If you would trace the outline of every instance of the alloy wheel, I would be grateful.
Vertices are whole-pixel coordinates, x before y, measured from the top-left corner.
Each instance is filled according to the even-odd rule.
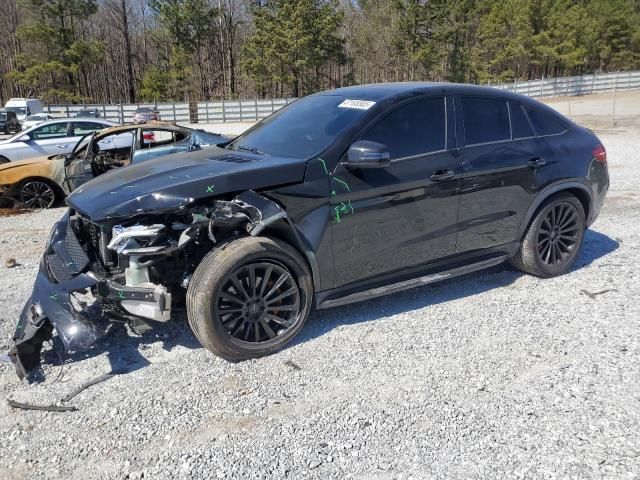
[[[567,202],[563,202],[554,205],[550,208],[543,220],[538,231],[537,246],[538,255],[541,261],[546,265],[554,267],[560,266],[570,259],[576,251],[580,237],[578,211],[575,206]]]
[[[282,264],[268,261],[260,261],[245,265],[230,273],[224,281],[222,287],[219,291],[216,306],[217,314],[224,328],[231,337],[237,341],[252,343],[268,343],[275,341],[291,329],[301,320],[299,288],[293,276]]]
[[[20,194],[20,200],[27,208],[37,208],[44,209],[49,208],[55,203],[55,193],[52,187],[47,183],[40,181],[29,181],[23,185]]]

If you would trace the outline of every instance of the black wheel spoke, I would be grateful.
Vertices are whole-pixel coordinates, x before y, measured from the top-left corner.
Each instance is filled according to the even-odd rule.
[[[241,317],[239,322],[233,326],[232,330],[230,330],[231,335],[235,337],[235,336],[239,334],[242,329],[245,325],[245,322],[244,322],[242,317]]]
[[[274,284],[266,295],[264,295],[264,298],[267,299],[277,291],[287,279],[287,274],[283,273]]]
[[[230,293],[226,292],[221,292],[220,296],[224,299],[237,304],[244,305],[244,303],[241,299]]]
[[[267,286],[273,270],[273,266],[269,265],[266,270],[262,278],[260,287],[259,296],[263,296],[264,293]]]
[[[559,227],[561,230],[571,225],[572,224],[574,224],[577,219],[577,215],[574,211],[566,220],[559,225]]]
[[[281,317],[271,313],[269,313],[265,315],[265,319],[266,318],[280,325],[287,326],[289,326],[289,322],[285,319]]]
[[[559,230],[563,233],[572,232],[578,230],[578,226],[576,225],[568,227],[567,227],[561,230]]]
[[[237,274],[233,274],[231,278],[232,283],[236,290],[237,294],[239,294],[243,300],[247,300],[252,297],[250,297],[250,296],[245,289],[244,285],[242,285],[242,281],[238,278]]]
[[[296,292],[296,288],[292,287],[292,288],[274,298],[269,300],[267,304],[271,306],[273,304],[279,301],[292,295]]]
[[[244,339],[245,341],[249,341],[250,336],[252,328],[252,325],[248,323],[245,324]]]
[[[251,296],[254,297],[256,296],[257,285],[256,280],[255,266],[251,265],[253,266],[249,266],[249,288],[251,292]]]
[[[297,311],[299,308],[299,304],[294,304],[296,305],[282,305],[270,307],[270,311]]]
[[[268,324],[264,318],[260,320],[260,324],[269,338],[275,338],[277,335],[273,330]]]
[[[558,237],[558,241],[567,241],[574,242],[577,240],[576,236],[572,235],[570,235],[560,234]]]

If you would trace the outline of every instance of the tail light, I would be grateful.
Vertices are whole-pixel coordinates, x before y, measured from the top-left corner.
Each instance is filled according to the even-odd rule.
[[[606,163],[607,161],[607,156],[606,151],[603,145],[599,144],[594,148],[592,152],[593,158],[597,161],[602,163]]]

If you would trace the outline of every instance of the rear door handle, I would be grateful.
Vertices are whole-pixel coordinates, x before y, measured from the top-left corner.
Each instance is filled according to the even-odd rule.
[[[433,181],[445,181],[450,179],[454,177],[456,173],[452,170],[447,169],[445,170],[439,170],[433,173],[429,178]]]
[[[60,149],[63,149],[68,148],[68,145],[66,144],[57,144],[56,147]]]
[[[544,158],[540,157],[536,157],[531,159],[528,161],[528,166],[532,168],[538,168],[543,166],[547,164],[546,160]]]

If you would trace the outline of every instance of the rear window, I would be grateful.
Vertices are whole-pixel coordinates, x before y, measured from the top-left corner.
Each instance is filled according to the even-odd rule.
[[[532,125],[536,132],[536,134],[541,136],[558,134],[564,132],[567,128],[565,124],[558,119],[555,115],[530,108],[525,108]]]
[[[511,140],[511,135],[507,103],[505,100],[471,97],[462,97],[462,105],[464,120],[464,126],[466,145],[470,145],[486,143],[507,140]]]
[[[74,122],[72,125],[73,132],[73,136],[82,136],[92,132],[104,129],[106,125],[98,123],[92,122]]]
[[[518,103],[511,102],[510,106],[513,137],[515,139],[527,138],[535,135],[521,105]]]
[[[365,134],[362,139],[376,142],[387,145],[391,158],[400,158],[424,154],[445,149],[446,132],[445,102],[444,97],[437,97],[414,102],[400,107],[382,119]]]

